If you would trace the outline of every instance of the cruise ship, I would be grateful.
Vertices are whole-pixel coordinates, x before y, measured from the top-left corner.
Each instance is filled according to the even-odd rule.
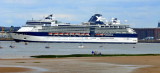
[[[53,14],[52,14],[40,20],[28,20],[25,25],[21,27],[18,31],[14,32],[10,32],[11,37],[17,42],[54,42],[59,43],[57,42],[66,43],[105,43],[133,43],[133,44],[137,43],[137,35],[135,31],[126,24],[122,24],[119,22],[121,21],[116,18],[112,18],[111,20],[107,21],[105,17],[104,19],[101,14],[95,14],[90,18],[88,22],[84,22],[80,24],[77,24],[63,23],[53,18]]]

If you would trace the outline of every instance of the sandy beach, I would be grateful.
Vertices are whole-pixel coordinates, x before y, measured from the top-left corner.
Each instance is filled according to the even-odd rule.
[[[38,72],[45,73],[159,73],[160,71],[160,65],[159,60],[160,62],[160,56],[123,56],[119,57],[85,57],[63,58],[49,58],[51,59],[44,58],[38,59],[38,58],[20,59],[0,59],[0,73],[13,72],[33,73],[40,73]]]
[[[1,73],[6,72],[27,72],[33,70],[31,69],[19,67],[0,67],[0,71]]]

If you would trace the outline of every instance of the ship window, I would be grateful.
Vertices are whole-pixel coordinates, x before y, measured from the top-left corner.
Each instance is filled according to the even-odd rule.
[[[104,28],[106,26],[100,26]]]
[[[114,28],[114,26],[110,26],[110,28]]]
[[[69,25],[57,25],[60,26],[71,26]]]
[[[31,25],[42,25],[47,24],[51,24],[51,22],[26,22],[26,24]]]
[[[114,26],[114,28],[118,28],[118,26]]]
[[[128,26],[126,26],[126,28],[131,28]]]
[[[43,24],[43,26],[51,26],[51,24]]]
[[[121,29],[126,27],[122,26],[119,26],[120,29],[121,27]]]
[[[59,21],[55,21],[55,24],[59,23],[57,22]]]
[[[104,26],[108,28],[110,26]]]

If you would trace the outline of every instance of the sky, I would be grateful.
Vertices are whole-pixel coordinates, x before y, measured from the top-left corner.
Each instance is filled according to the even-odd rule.
[[[37,20],[41,19],[50,14],[53,14],[55,18],[56,19],[63,22],[67,23],[76,24],[80,24],[83,22],[87,22],[93,14],[101,14],[108,20],[109,20],[114,17],[119,19],[122,23],[129,24],[131,27],[136,28],[154,28],[158,26],[158,22],[160,22],[160,0],[1,0],[0,3],[0,26],[4,26],[8,27],[13,26],[21,26],[25,25],[26,21],[29,20],[33,19]],[[127,22],[124,21],[127,20]]]

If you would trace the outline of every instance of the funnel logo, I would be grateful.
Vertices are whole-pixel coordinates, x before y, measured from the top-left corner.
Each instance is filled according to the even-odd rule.
[[[96,16],[97,20],[95,21],[103,21],[103,18],[101,17]]]
[[[103,22],[105,18],[100,17],[103,15],[99,14],[96,14],[92,16],[89,20],[90,23],[91,21],[92,25],[99,24],[105,24]]]

